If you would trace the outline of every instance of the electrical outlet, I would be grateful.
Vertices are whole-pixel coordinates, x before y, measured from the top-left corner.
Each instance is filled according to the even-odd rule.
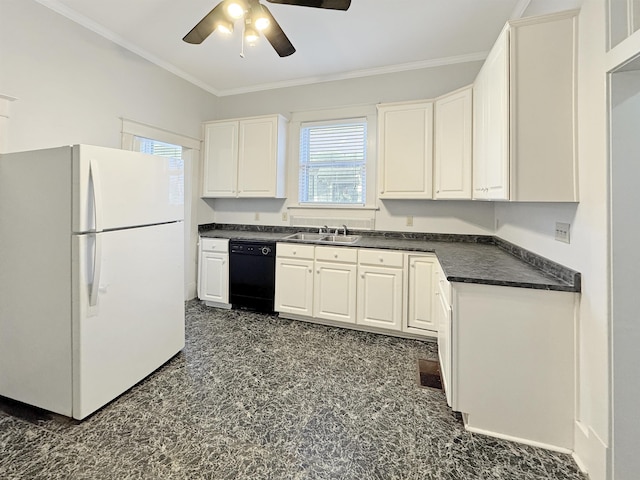
[[[255,221],[259,221],[260,219],[260,213],[258,212],[256,212],[254,218]]]
[[[413,226],[413,216],[407,216],[406,219],[406,226]]]
[[[286,221],[288,220],[288,216],[287,212],[283,212],[282,215],[282,221]]]
[[[566,243],[570,243],[570,223],[556,222],[555,231],[555,240]]]

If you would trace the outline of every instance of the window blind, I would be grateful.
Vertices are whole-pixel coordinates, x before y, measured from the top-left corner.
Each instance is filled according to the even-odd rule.
[[[367,128],[366,119],[346,120],[317,124],[303,124],[300,133],[300,148],[299,199],[300,203],[365,205],[366,201],[366,160]]]

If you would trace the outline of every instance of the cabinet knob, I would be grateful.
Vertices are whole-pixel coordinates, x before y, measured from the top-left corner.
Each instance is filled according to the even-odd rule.
[[[334,254],[334,258],[338,258],[338,254]]]
[[[361,278],[364,279],[365,277],[365,275],[363,274],[361,274]]]
[[[298,252],[294,250],[292,253],[294,255],[298,254],[296,253]]]
[[[307,270],[310,272],[308,273],[312,273],[312,269]]]
[[[316,273],[319,274],[320,274],[320,270],[317,270]]]
[[[385,261],[384,260],[383,257],[380,257],[379,260],[381,263]]]

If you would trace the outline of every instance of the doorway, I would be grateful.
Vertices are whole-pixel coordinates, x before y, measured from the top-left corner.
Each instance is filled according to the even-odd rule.
[[[637,436],[640,431],[640,416],[637,411],[640,400],[640,380],[638,376],[640,361],[640,297],[636,290],[640,258],[640,57],[612,73],[609,78],[610,98],[610,255],[611,381],[611,402],[612,456],[613,478],[620,480],[636,478],[640,469]]]

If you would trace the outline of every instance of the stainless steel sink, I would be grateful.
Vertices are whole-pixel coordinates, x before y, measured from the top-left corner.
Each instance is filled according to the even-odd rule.
[[[289,240],[312,241],[318,241],[326,237],[327,235],[326,233],[318,234],[320,233],[298,232],[297,233],[284,237],[284,239]]]
[[[346,235],[328,235],[318,241],[323,242],[339,244],[351,244],[355,242],[360,239],[360,236]]]
[[[360,236],[348,235],[335,235],[324,233],[297,232],[297,233],[284,237],[283,240],[292,240],[312,242],[336,244],[351,244],[360,239]]]

